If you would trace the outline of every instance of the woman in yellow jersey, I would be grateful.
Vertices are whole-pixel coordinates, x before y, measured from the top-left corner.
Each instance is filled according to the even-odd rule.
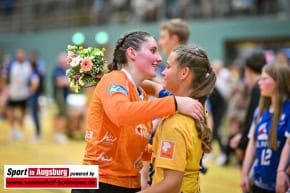
[[[152,154],[149,172],[148,182],[150,187],[140,192],[145,193],[196,193],[200,192],[199,185],[199,180],[200,162],[203,152],[207,153],[211,151],[211,132],[206,123],[206,116],[200,121],[177,112],[173,115],[169,115],[162,120],[157,128],[152,147]],[[211,67],[205,51],[197,47],[192,47],[183,45],[173,49],[167,61],[167,68],[161,73],[164,77],[163,87],[175,95],[182,96],[189,96],[198,99],[205,107],[205,101],[213,89],[216,81],[216,77]]]
[[[71,193],[120,193],[132,193],[140,190],[140,176],[139,172],[142,166],[142,159],[146,159],[144,150],[148,142],[151,132],[151,120],[160,117],[168,115],[173,115],[177,110],[183,113],[199,119],[203,117],[203,107],[198,101],[188,97],[178,97],[170,96],[158,99],[148,101],[146,93],[139,86],[144,79],[156,77],[156,69],[162,60],[158,50],[157,42],[149,33],[141,31],[137,31],[126,34],[117,41],[113,56],[113,71],[103,76],[96,88],[92,97],[89,109],[87,114],[86,135],[86,145],[84,159],[83,163],[87,165],[99,165],[99,189],[83,190],[74,189]]]

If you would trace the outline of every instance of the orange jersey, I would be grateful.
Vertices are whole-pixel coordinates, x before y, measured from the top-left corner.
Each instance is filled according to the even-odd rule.
[[[156,118],[175,113],[175,108],[174,99],[172,96],[154,100],[148,101],[145,93],[141,91],[143,94],[138,93],[136,86],[128,77],[124,71],[114,71],[105,75],[98,84],[94,92],[88,112],[86,135],[86,146],[84,160],[84,164],[99,165],[100,182],[106,183],[128,188],[140,188],[140,182],[139,173],[143,152],[148,142],[151,132],[151,120]]]

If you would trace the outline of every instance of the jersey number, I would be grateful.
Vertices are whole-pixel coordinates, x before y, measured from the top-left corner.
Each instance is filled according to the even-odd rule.
[[[272,150],[270,149],[264,149],[262,150],[261,161],[261,165],[270,165],[270,159],[272,154]]]

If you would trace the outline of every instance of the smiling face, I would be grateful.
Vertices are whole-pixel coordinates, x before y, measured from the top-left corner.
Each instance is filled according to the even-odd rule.
[[[182,68],[176,60],[177,55],[175,52],[171,52],[168,58],[166,67],[162,73],[163,77],[163,87],[173,93],[176,93],[181,82],[182,70]]]
[[[135,65],[138,71],[143,75],[145,79],[154,77],[157,75],[156,70],[158,66],[162,61],[162,59],[158,51],[158,48],[156,40],[152,37],[147,37],[147,41],[143,42],[139,50],[131,50],[135,53],[133,53],[135,60]]]
[[[263,70],[262,73],[261,77],[259,81],[259,85],[261,93],[261,95],[267,97],[271,97],[275,95],[277,84],[276,86],[276,81],[268,74]]]

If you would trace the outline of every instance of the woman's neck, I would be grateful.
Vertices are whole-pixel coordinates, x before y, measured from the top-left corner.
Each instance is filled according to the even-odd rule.
[[[271,95],[271,103],[269,109],[269,110],[272,114],[274,111],[274,102],[276,99],[277,98],[273,95],[272,97]]]
[[[174,95],[178,96],[182,96],[191,97],[192,92],[192,88],[190,83],[189,85],[184,82],[182,83],[181,83],[177,90],[174,92]]]
[[[139,73],[134,69],[126,67],[123,67],[122,70],[125,71],[125,72],[130,80],[136,85],[137,88],[144,80],[140,74],[139,76]]]

